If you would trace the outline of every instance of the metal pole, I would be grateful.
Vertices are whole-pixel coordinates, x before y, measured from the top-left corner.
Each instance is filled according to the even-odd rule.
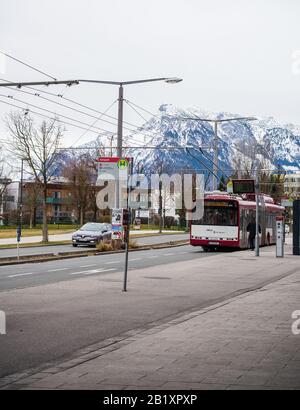
[[[22,157],[21,164],[21,175],[20,186],[19,205],[19,214],[18,219],[17,238],[17,256],[18,262],[20,257],[19,252],[19,243],[21,238],[22,228],[22,218],[23,198],[23,177],[24,161]]]
[[[259,198],[259,175],[257,170],[256,177],[256,183],[255,187],[256,197],[256,228],[255,247],[255,251],[256,257],[258,257],[260,256],[259,243]]]
[[[24,164],[24,159],[22,159],[21,168],[21,179],[20,196],[20,227],[22,231],[22,227],[23,205],[23,182]]]
[[[119,87],[118,109],[118,119],[117,140],[117,155],[120,159],[122,156],[123,134],[123,104],[124,100],[123,95],[123,87],[121,84]],[[116,182],[116,208],[118,209],[120,206],[120,184],[119,177]]]
[[[217,190],[217,181],[218,163],[218,123],[216,120],[214,123],[214,148],[213,146],[214,150],[213,171],[213,191]]]
[[[130,213],[131,215],[130,208],[130,203],[129,199],[130,191],[130,184],[133,166],[133,159],[130,160],[130,161],[128,173],[127,184],[127,209],[129,213],[129,222],[127,226],[126,226],[125,247],[125,261],[124,278],[123,291],[127,293],[127,287],[128,267],[129,248],[130,230]]]

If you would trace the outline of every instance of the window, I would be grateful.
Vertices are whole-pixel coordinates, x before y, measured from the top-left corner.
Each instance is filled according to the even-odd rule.
[[[237,208],[215,207],[205,207],[204,212],[203,218],[199,221],[194,222],[194,224],[199,225],[205,225],[226,226],[238,226],[238,217]]]

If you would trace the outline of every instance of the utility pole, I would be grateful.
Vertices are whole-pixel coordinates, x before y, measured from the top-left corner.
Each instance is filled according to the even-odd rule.
[[[236,121],[253,121],[257,120],[256,118],[252,117],[239,117],[235,118],[219,119],[206,119],[195,117],[190,117],[186,118],[181,118],[179,119],[186,120],[190,120],[202,122],[206,122],[213,123],[214,125],[213,149],[213,191],[217,190],[217,173],[219,169],[218,162],[218,139],[219,141],[218,132],[218,125],[219,123]]]
[[[160,179],[159,184],[159,232],[162,233],[163,225],[163,206],[162,189],[162,182]]]
[[[260,252],[259,245],[260,247],[259,232],[259,210],[260,198],[259,175],[258,170],[257,168],[256,175],[255,191],[256,195],[256,227],[255,246],[255,253],[256,257],[259,257],[260,256]]]
[[[19,261],[19,244],[21,239],[22,231],[23,203],[23,180],[24,164],[24,160],[22,157],[21,162],[21,174],[20,185],[19,204],[18,226],[17,229],[17,257]]]
[[[213,146],[214,152],[213,159],[214,157],[213,164],[213,191],[216,191],[217,189],[217,182],[218,164],[218,123],[216,120],[214,123],[214,137]]]
[[[119,87],[118,109],[118,119],[117,140],[117,155],[120,159],[122,157],[123,139],[123,105],[124,101],[123,94],[123,87],[121,84]],[[120,182],[119,177],[116,182],[116,208],[120,208]]]

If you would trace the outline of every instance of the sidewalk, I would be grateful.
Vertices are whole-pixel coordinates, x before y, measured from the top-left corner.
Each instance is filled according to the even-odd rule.
[[[288,245],[286,260],[276,262],[280,267],[280,274],[286,277],[255,290],[250,291],[205,308],[183,314],[167,323],[160,324],[139,332],[133,330],[85,349],[74,359],[63,362],[56,366],[29,376],[9,377],[0,381],[3,388],[20,389],[162,389],[300,389],[300,337],[292,334],[292,313],[300,308],[300,259],[291,255],[291,249]],[[261,250],[260,267],[258,271],[253,253],[247,252],[221,255],[203,260],[207,267],[212,268],[212,264],[218,269],[223,266],[224,273],[232,278],[239,269],[244,269],[246,274],[258,275],[261,269],[275,271],[276,260],[273,255],[275,251],[273,247]]]

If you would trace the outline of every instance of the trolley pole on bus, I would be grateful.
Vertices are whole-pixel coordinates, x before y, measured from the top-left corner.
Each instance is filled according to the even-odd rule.
[[[257,169],[256,176],[255,192],[256,194],[256,227],[255,246],[255,253],[256,257],[259,257],[260,256],[259,243],[259,206],[260,200],[259,196],[260,192],[259,185],[259,176],[258,171]]]

